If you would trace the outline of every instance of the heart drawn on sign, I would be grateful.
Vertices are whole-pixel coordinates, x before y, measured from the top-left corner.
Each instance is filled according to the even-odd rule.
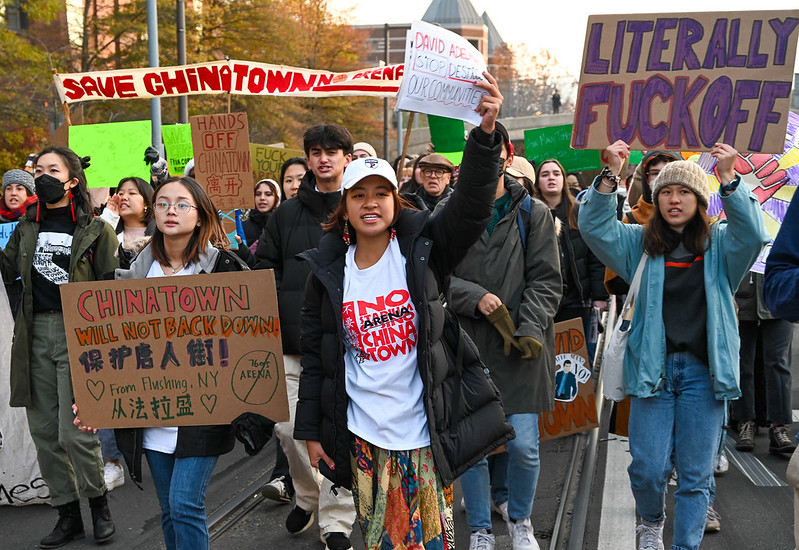
[[[210,415],[213,411],[217,402],[217,396],[214,394],[203,394],[200,399],[202,404]]]
[[[105,387],[104,382],[101,381],[95,382],[89,378],[86,383],[87,388],[92,397],[97,401],[99,401],[104,393]]]

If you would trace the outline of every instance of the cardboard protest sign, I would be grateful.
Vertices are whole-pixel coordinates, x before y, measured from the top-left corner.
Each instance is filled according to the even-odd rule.
[[[756,195],[761,206],[766,227],[773,241],[779,231],[786,212],[799,184],[799,114],[789,113],[783,152],[776,154],[740,154],[735,165],[735,171]],[[707,153],[703,153],[697,157],[692,157],[708,174],[708,181],[711,191],[708,214],[712,218],[724,218],[722,201],[718,194],[719,182],[715,172],[716,160]],[[771,249],[771,242],[761,252],[751,270],[760,273],[764,273],[766,260]]]
[[[162,138],[164,143],[169,169],[170,176],[179,176],[183,175],[186,165],[194,156],[190,124],[174,124],[162,126]]]
[[[151,120],[69,126],[69,147],[80,156],[91,156],[90,167],[85,171],[89,188],[116,187],[122,178],[135,176],[150,181],[149,169],[143,159],[145,150],[152,143]]]
[[[65,284],[60,287],[75,398],[84,424],[96,427],[128,427],[227,424],[244,411],[256,412],[275,421],[285,421],[289,418],[282,358],[282,350],[274,276],[271,270],[115,281]]]
[[[545,441],[589,430],[598,426],[598,418],[591,367],[587,352],[586,341],[582,320],[577,318],[555,324],[556,364],[552,367],[555,372],[555,406],[553,410],[539,414],[539,426],[540,440]]]
[[[55,74],[54,81],[60,100],[64,103],[117,99],[132,99],[204,94],[276,95],[302,97],[362,96],[391,97],[396,94],[403,74],[403,64],[362,69],[343,73],[239,60],[219,60],[179,66],[125,69],[79,73]]]
[[[572,149],[570,145],[573,124],[562,125],[525,130],[524,134],[525,144],[525,158],[539,164],[545,160],[555,158],[560,161],[567,172],[575,171],[596,170],[601,169],[603,165],[607,163],[601,156],[605,151]],[[642,155],[640,151],[631,151],[629,162],[636,164],[641,161]]]
[[[396,109],[435,115],[463,120],[479,125],[482,118],[474,111],[485,91],[473,84],[477,80],[484,80],[482,74],[487,68],[482,54],[463,37],[441,27],[418,21],[412,24],[406,39],[405,73],[397,95]]]
[[[707,151],[717,142],[726,142],[741,152],[782,153],[790,100],[799,24],[799,11],[734,12],[616,15],[589,16],[571,146],[578,149],[601,149],[618,139],[628,142],[633,149],[657,149]]]
[[[250,208],[253,204],[253,178],[249,141],[248,121],[246,112],[225,114],[199,115],[190,117],[191,131],[195,163],[196,179],[205,189],[215,206],[222,211]]]
[[[256,182],[266,178],[270,178],[281,184],[280,179],[280,172],[283,165],[288,159],[296,157],[305,157],[304,152],[300,150],[283,148],[272,146],[250,143],[250,148],[253,173],[253,181]]]

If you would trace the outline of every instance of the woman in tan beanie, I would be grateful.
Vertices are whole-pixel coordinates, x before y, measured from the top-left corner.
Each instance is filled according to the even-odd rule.
[[[647,227],[620,223],[615,217],[615,186],[622,163],[630,154],[628,145],[620,140],[606,149],[611,162],[595,181],[580,206],[579,225],[583,237],[600,260],[629,282],[646,253],[624,360],[624,386],[631,399],[629,438],[632,462],[628,469],[638,517],[637,550],[662,550],[667,482],[673,461],[680,483],[675,495],[673,549],[697,550],[703,537],[715,456],[718,449],[727,401],[741,396],[737,378],[739,344],[733,293],[769,238],[757,199],[733,172],[737,151],[727,144],[716,144],[710,153],[716,158],[720,185],[719,193],[727,219],[710,225],[707,213],[710,192],[706,173],[693,162],[675,161],[664,166],[652,186],[654,213]]]

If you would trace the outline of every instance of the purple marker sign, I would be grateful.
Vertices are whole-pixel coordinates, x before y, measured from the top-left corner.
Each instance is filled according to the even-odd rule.
[[[784,151],[779,154],[741,154],[736,162],[735,169],[742,179],[757,196],[762,208],[766,227],[773,239],[779,230],[786,211],[791,200],[799,185],[799,116],[791,112],[787,118],[787,131],[784,137]],[[711,218],[724,217],[721,200],[717,193],[719,183],[715,173],[716,161],[709,153],[701,153],[697,162],[709,175],[709,184],[712,191],[708,211]],[[751,270],[761,273],[765,271],[765,262],[771,247],[771,242],[759,256]]]
[[[576,149],[602,149],[619,138],[628,142],[633,149],[657,149],[707,151],[717,142],[729,143],[741,152],[764,153],[781,153],[787,122],[799,25],[799,11],[735,12],[590,16],[588,23],[571,145]]]

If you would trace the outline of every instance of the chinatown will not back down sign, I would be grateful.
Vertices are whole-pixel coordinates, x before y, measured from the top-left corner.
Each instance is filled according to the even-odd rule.
[[[243,412],[256,412],[277,422],[289,420],[274,274],[270,269],[242,272],[64,284],[60,287],[75,399],[83,424],[100,428],[144,427],[228,424]]]

